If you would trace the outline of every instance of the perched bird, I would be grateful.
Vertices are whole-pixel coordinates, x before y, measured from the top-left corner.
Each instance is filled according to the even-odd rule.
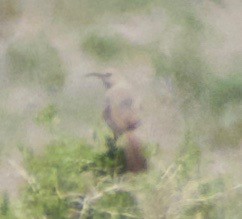
[[[134,130],[140,126],[141,122],[138,114],[139,108],[139,104],[136,102],[131,90],[127,83],[123,82],[118,76],[111,73],[91,73],[86,76],[94,76],[100,78],[103,82],[106,89],[105,98],[105,104],[103,113],[103,117],[106,122],[113,132],[115,141],[124,133],[128,131]]]
[[[146,161],[141,151],[141,142],[134,132],[141,124],[141,121],[139,117],[140,106],[133,93],[129,85],[115,74],[111,73],[90,73],[85,76],[92,77],[96,77],[102,80],[103,84],[106,89],[105,96],[105,104],[103,113],[103,117],[105,121],[112,131],[114,135],[114,139],[116,142],[121,135],[125,135],[128,141],[128,145],[125,149],[126,158],[127,162],[127,169],[133,172],[137,172],[146,169]]]

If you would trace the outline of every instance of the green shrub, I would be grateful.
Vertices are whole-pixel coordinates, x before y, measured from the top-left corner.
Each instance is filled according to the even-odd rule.
[[[62,88],[63,84],[64,85],[66,73],[61,60],[56,49],[52,47],[50,43],[44,38],[38,38],[32,39],[22,39],[15,42],[10,45],[7,51],[7,57],[8,65],[7,67],[9,75],[13,81],[28,83],[41,86],[51,91]]]
[[[195,4],[188,0],[183,2],[171,1],[162,1],[161,5],[162,5],[172,25],[171,32],[175,25],[180,29],[175,32],[174,42],[168,53],[169,55],[165,54],[161,51],[154,52],[152,56],[153,66],[155,67],[156,73],[159,76],[171,78],[174,90],[183,104],[182,107],[187,110],[193,106],[191,101],[200,102],[206,91],[211,75],[211,70],[203,52],[202,45],[206,31],[206,26],[203,21],[199,16],[196,10]]]
[[[130,192],[121,191],[114,193],[105,195],[101,200],[97,202],[95,206],[95,210],[93,210],[92,215],[93,218],[104,218],[102,219],[111,218],[138,218],[139,212],[138,214],[139,210],[137,207],[137,203],[136,203],[134,198]]]
[[[202,218],[230,218],[234,216],[239,208],[241,195],[239,192],[240,186],[232,187],[227,175],[216,176],[208,178],[204,175],[200,175],[199,167],[203,158],[195,138],[191,131],[188,131],[177,155],[176,162],[169,167],[159,168],[157,164],[144,174],[125,175],[125,161],[123,151],[117,148],[112,138],[107,137],[105,141],[94,147],[82,140],[69,140],[65,139],[56,141],[48,146],[44,154],[36,156],[30,151],[23,148],[24,163],[28,175],[26,176],[28,184],[22,194],[23,198],[22,205],[23,218],[71,218],[176,218],[182,218],[187,219],[199,217]]]
[[[4,193],[3,195],[2,202],[0,206],[0,209],[1,215],[6,216],[8,214],[9,210],[9,198],[7,193]]]
[[[241,140],[242,128],[242,120],[240,114],[241,116],[242,110],[242,105],[237,103],[233,104],[234,103],[227,103],[227,104],[219,109],[213,108],[212,109],[216,111],[214,111],[208,115],[208,113],[206,114],[207,120],[208,121],[205,120],[203,125],[207,136],[210,141],[210,145],[215,148],[218,147],[232,147],[239,146],[240,140]]]
[[[82,46],[86,52],[101,61],[112,61],[125,54],[127,56],[130,49],[129,46],[126,41],[119,36],[118,35],[110,36],[101,35],[94,33],[89,34],[84,40],[82,44]]]
[[[22,150],[23,152],[26,169],[29,175],[29,184],[24,192],[23,207],[27,217],[40,218],[44,216],[48,218],[72,218],[74,212],[88,218],[111,218],[111,215],[115,215],[119,218],[130,218],[124,215],[135,215],[138,211],[135,212],[136,204],[132,194],[115,186],[115,180],[114,176],[124,171],[124,154],[119,150],[117,150],[111,139],[107,138],[106,146],[109,148],[103,152],[94,148],[83,141],[57,141],[50,145],[46,149],[46,153],[41,156],[36,156],[31,152],[25,149]],[[97,191],[92,195],[92,187]]]
[[[241,139],[242,129],[242,125],[241,114],[242,110],[241,106],[242,102],[242,78],[239,74],[229,75],[225,77],[214,77],[209,83],[205,98],[203,100],[204,102],[202,110],[205,112],[203,118],[210,118],[205,120],[206,121],[203,125],[207,130],[208,137],[211,141],[211,145],[214,147],[219,146],[223,146],[227,147],[239,145]]]
[[[178,181],[182,183],[184,180],[186,181],[194,177],[194,176],[198,177],[199,175],[199,170],[201,159],[201,151],[200,147],[196,141],[195,138],[191,132],[192,131],[187,131],[185,135],[184,140],[181,145],[177,157],[177,164],[179,167]]]
[[[224,78],[219,78],[216,80],[210,86],[210,101],[209,99],[212,109],[213,109],[217,112],[223,112],[225,109],[226,105],[231,104],[241,103],[242,101],[242,78],[241,74],[237,74],[235,75],[230,75]]]
[[[56,105],[51,104],[41,110],[38,114],[35,120],[36,120],[37,124],[50,126],[51,125],[57,120],[57,110],[55,106]]]
[[[9,198],[9,196],[7,192],[4,192],[0,197],[0,218],[3,219],[13,219],[18,218],[14,215],[13,211],[14,212],[11,205]]]
[[[238,202],[241,196],[241,185],[234,187],[229,180],[229,176],[225,174],[224,175],[208,177],[204,173],[200,172],[200,165],[205,163],[206,158],[201,153],[197,142],[191,132],[188,131],[185,135],[184,142],[181,144],[179,152],[177,155],[176,162],[167,168],[155,168],[155,165],[145,176],[137,177],[134,181],[134,187],[137,187],[136,193],[140,197],[139,202],[139,207],[143,210],[141,215],[145,218],[180,218],[184,219],[201,218],[209,218],[213,219],[228,218],[236,216],[238,209],[241,204],[241,201]],[[231,206],[230,210],[227,209]]]

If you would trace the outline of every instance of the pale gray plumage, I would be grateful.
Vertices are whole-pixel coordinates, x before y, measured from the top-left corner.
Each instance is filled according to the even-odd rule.
[[[128,84],[124,82],[115,75],[111,73],[90,73],[85,76],[93,76],[97,77],[101,79],[106,89],[105,96],[105,105],[104,109],[103,114],[104,119],[113,132],[115,142],[123,134],[125,134],[128,141],[128,143],[124,149],[126,161],[126,170],[133,172],[137,172],[142,171],[147,169],[147,165],[146,160],[141,150],[142,144],[140,140],[133,131],[137,129],[140,125],[139,110],[139,105],[131,89]]]
[[[139,109],[138,105],[130,88],[127,83],[124,82],[112,73],[90,73],[85,76],[92,76],[97,77],[101,79],[106,89],[105,98],[105,107],[103,113],[104,119],[108,125],[113,131],[115,140],[125,132],[130,131],[136,129],[140,125],[140,121],[138,113]]]

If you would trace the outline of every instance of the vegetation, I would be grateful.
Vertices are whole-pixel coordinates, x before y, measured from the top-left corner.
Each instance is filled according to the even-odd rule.
[[[108,36],[98,36],[98,35],[94,33],[87,37],[87,38],[83,43],[83,47],[88,53],[101,60],[102,61],[106,61],[113,60],[120,56],[120,55],[124,53],[125,49],[126,51],[128,46],[127,46],[124,40],[117,36],[112,37]]]
[[[21,12],[21,5],[18,1],[14,0],[1,0],[0,3],[0,21],[7,21],[11,19],[19,16]]]
[[[60,139],[53,142],[47,146],[44,154],[38,156],[26,148],[20,148],[24,157],[24,165],[27,175],[24,176],[28,183],[23,192],[21,203],[21,207],[22,211],[15,217],[20,218],[91,218],[155,218],[158,216],[162,218],[168,217],[191,218],[197,217],[206,218],[229,218],[234,215],[238,215],[241,203],[241,195],[238,191],[241,189],[241,185],[236,186],[232,186],[227,176],[204,178],[199,170],[201,163],[201,154],[191,133],[187,132],[184,141],[180,147],[180,151],[177,156],[176,162],[166,169],[157,170],[152,165],[148,173],[143,173],[132,177],[127,173],[125,173],[125,162],[123,153],[120,148],[118,151],[111,138],[107,137],[104,143],[95,147],[79,139]],[[9,202],[5,193],[1,206],[1,211],[5,216],[9,210]],[[233,201],[233,209],[228,210],[231,201]]]
[[[22,39],[18,41],[13,43],[8,49],[7,53],[8,61],[8,71],[12,81],[16,81],[38,85],[50,91],[54,91],[60,89],[64,84],[66,72],[58,54],[56,50],[55,50],[44,36],[40,35],[39,37],[32,39]]]
[[[148,0],[72,0],[44,1],[44,3],[31,3],[25,0],[21,1],[0,1],[0,21],[19,19],[19,28],[10,26],[16,34],[1,42],[4,50],[0,55],[0,83],[4,88],[0,96],[0,149],[1,161],[4,160],[5,150],[19,149],[23,161],[21,166],[15,165],[15,173],[21,175],[26,183],[19,189],[20,193],[16,200],[11,198],[11,191],[5,191],[0,196],[0,219],[23,219],[27,218],[40,219],[63,219],[67,218],[98,219],[106,218],[119,219],[137,218],[152,219],[162,218],[201,219],[242,218],[241,208],[242,204],[241,181],[242,91],[241,56],[235,51],[224,69],[220,70],[211,62],[206,48],[206,44],[218,45],[215,31],[204,15],[205,11],[203,1]],[[95,85],[89,85],[83,75],[87,71],[101,68],[111,65],[122,72],[130,68],[137,83],[142,85],[142,94],[148,99],[144,108],[152,111],[146,119],[151,123],[147,132],[169,139],[178,138],[177,142],[164,141],[162,147],[151,135],[145,140],[146,156],[149,168],[146,172],[135,174],[126,171],[124,151],[125,144],[122,139],[115,143],[101,118],[102,94]],[[209,2],[216,9],[223,6],[226,11],[225,1],[214,0]],[[30,92],[30,97],[16,94],[16,88],[20,92],[23,87]],[[47,143],[36,137],[40,132],[44,136],[48,134]],[[29,13],[35,18],[34,22],[28,20]],[[168,122],[169,117],[172,112],[177,115]],[[41,153],[34,148],[41,144]],[[27,102],[21,106],[13,102]],[[25,33],[24,28],[33,30]],[[38,28],[31,29],[34,23]],[[163,129],[156,124],[161,122]],[[170,98],[170,102],[165,102],[166,98]],[[164,114],[163,108],[169,109]],[[43,18],[43,22],[35,22]],[[150,115],[154,111],[158,115]]]
[[[14,219],[16,218],[13,211],[12,210],[10,204],[9,197],[7,193],[8,192],[4,192],[1,196],[0,203],[0,212],[1,218],[6,219]]]
[[[137,207],[131,193],[128,192],[119,185],[117,174],[124,172],[124,156],[122,150],[118,150],[113,144],[112,139],[107,138],[106,142],[107,150],[106,152],[97,148],[104,148],[100,145],[95,149],[83,141],[65,139],[54,142],[46,147],[46,153],[40,156],[36,156],[26,149],[22,149],[25,162],[25,168],[29,174],[28,179],[29,184],[26,188],[22,202],[25,214],[21,217],[40,218],[44,216],[50,218],[79,218],[78,215],[82,218],[110,218],[114,215],[136,215],[137,210],[134,211]]]

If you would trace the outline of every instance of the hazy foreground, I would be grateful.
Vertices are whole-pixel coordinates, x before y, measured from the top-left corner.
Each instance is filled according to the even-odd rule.
[[[229,218],[237,219],[242,218],[242,136],[242,3],[238,0],[183,0],[68,0],[37,1],[25,0],[0,0],[0,156],[1,162],[0,177],[0,218],[137,218]],[[148,172],[135,176],[128,174],[114,176],[107,171],[102,177],[95,175],[97,170],[85,173],[79,171],[84,161],[88,163],[96,159],[96,153],[102,153],[105,149],[105,137],[111,134],[102,119],[102,113],[104,89],[98,80],[88,80],[82,76],[89,72],[102,71],[110,67],[125,78],[134,88],[142,101],[143,121],[139,134],[147,148],[147,155],[150,168]],[[92,199],[97,194],[105,197],[90,207],[93,216],[79,215],[70,216],[69,208],[61,194],[69,195],[80,193]],[[121,190],[126,192],[121,198],[105,196],[110,189],[115,192]]]

